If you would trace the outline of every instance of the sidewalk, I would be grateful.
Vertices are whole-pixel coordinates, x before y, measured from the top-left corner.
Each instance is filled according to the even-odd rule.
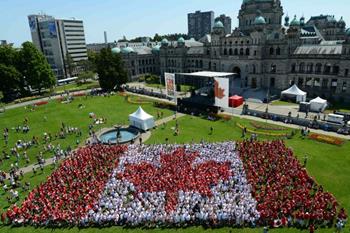
[[[224,113],[232,116],[237,117],[244,119],[252,120],[267,123],[282,126],[288,128],[297,129],[301,129],[302,127],[302,126],[291,124],[284,124],[286,123],[276,121],[268,120],[256,117],[244,115],[238,115],[227,112]],[[310,133],[311,132],[319,134],[326,135],[334,137],[341,138],[346,140],[350,140],[350,136],[349,136],[338,134],[334,132],[329,132],[321,130],[314,129],[310,129]]]
[[[155,122],[155,124],[157,127],[162,125],[163,124],[171,121],[174,120],[174,115],[167,117],[159,120]],[[37,169],[40,167],[36,164],[33,164],[26,167],[21,168],[18,170],[22,170],[24,174],[28,173],[33,171],[33,167],[35,167]],[[142,137],[142,142],[144,142],[148,140],[151,136],[151,132],[149,131],[146,132],[140,135],[141,139]],[[52,165],[54,160],[52,159],[54,158],[49,158],[45,160],[45,164],[44,167],[46,167]],[[176,115],[176,119],[183,117],[186,114],[178,113]],[[139,144],[139,140],[135,140],[135,144]],[[101,129],[100,132],[101,132],[107,129]],[[58,162],[60,162],[59,160]],[[7,175],[8,177],[8,174]]]

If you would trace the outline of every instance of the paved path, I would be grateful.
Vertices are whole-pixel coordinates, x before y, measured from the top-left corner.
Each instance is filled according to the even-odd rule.
[[[162,125],[163,124],[171,121],[174,120],[174,115],[167,117],[159,120],[155,122],[155,124],[157,127]],[[40,167],[36,164],[33,164],[26,167],[21,168],[20,170],[22,170],[25,174],[33,171],[33,167],[35,167],[37,169]],[[146,132],[140,135],[141,139],[142,137],[142,142],[146,142],[151,136],[151,132],[149,131]],[[52,165],[53,165],[53,158],[49,158],[45,160],[45,167]],[[176,119],[183,117],[186,114],[178,113],[176,115]],[[139,144],[139,140],[135,140],[135,144]],[[105,129],[101,129],[100,132],[107,129],[108,128],[103,128]]]
[[[224,113],[230,115],[244,119],[252,120],[267,123],[277,125],[289,128],[298,129],[302,129],[302,126],[291,124],[284,124],[286,123],[276,121],[268,120],[252,116],[242,115],[238,115],[226,112]],[[341,138],[346,140],[350,140],[350,136],[338,134],[334,132],[329,132],[321,130],[314,129],[310,129],[310,132],[326,135],[334,137]]]
[[[38,102],[43,101],[55,100],[59,98],[67,96],[67,94],[58,94],[53,96],[47,97],[45,97],[33,100],[20,103],[8,105],[3,107],[6,110],[14,109],[16,108],[23,107],[27,106],[32,105]],[[90,93],[91,91],[91,89],[89,89],[80,91],[69,92],[69,95],[73,95],[79,93]]]

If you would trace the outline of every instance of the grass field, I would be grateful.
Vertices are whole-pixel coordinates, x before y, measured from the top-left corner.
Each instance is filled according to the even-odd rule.
[[[89,82],[81,84],[73,83],[65,85],[60,86],[56,86],[53,91],[55,93],[64,93],[66,91],[70,91],[83,90],[88,89],[95,88],[99,87],[99,83],[96,81],[91,81],[93,82]]]
[[[118,124],[127,124],[129,114],[133,112],[138,108],[138,104],[130,104],[121,96],[113,96],[109,97],[88,97],[88,100],[84,97],[75,99],[71,104],[62,104],[55,100],[51,101],[49,104],[37,107],[34,112],[24,108],[19,108],[7,111],[3,114],[0,114],[0,125],[1,133],[4,128],[8,127],[10,131],[9,141],[9,145],[6,147],[1,134],[0,147],[2,152],[4,150],[9,153],[10,149],[14,146],[17,140],[30,140],[33,136],[37,136],[41,141],[44,131],[53,135],[59,132],[62,122],[67,126],[76,127],[82,129],[82,137],[78,137],[74,135],[68,136],[64,139],[53,140],[51,143],[56,146],[60,144],[61,148],[66,149],[69,145],[73,148],[77,147],[77,139],[82,145],[88,136],[88,125],[93,122],[88,113],[94,112],[98,118],[102,117],[107,118],[107,123],[99,126],[94,126],[95,131],[101,128],[108,127]],[[32,177],[32,172],[26,175],[24,181],[29,180],[32,188],[44,180],[47,175],[51,174],[51,170],[47,168],[42,175],[39,171],[36,176]],[[35,146],[27,150],[28,157],[30,158],[30,164],[37,163],[36,156],[39,152],[44,150],[44,144],[42,141],[39,146]],[[29,134],[17,133],[13,128],[19,125],[22,125],[25,117],[28,118],[30,129]],[[16,158],[13,156],[8,160],[4,160],[0,166],[1,171],[8,171],[11,164],[15,164]],[[8,203],[1,187],[0,192],[0,212],[8,207]],[[154,108],[152,104],[145,104],[141,106],[151,114],[156,115],[157,109]],[[26,164],[23,156],[19,163],[19,167],[24,168]],[[171,111],[160,109],[158,110],[163,112],[165,117],[170,115]],[[43,154],[45,158],[53,157],[52,153],[48,152]],[[21,198],[27,194],[19,190]],[[81,109],[78,107],[81,103],[85,107]],[[20,151],[21,156],[24,151]],[[43,120],[45,116],[47,120]]]
[[[298,104],[289,102],[278,100],[275,101],[274,101],[270,104],[273,106],[295,106]]]
[[[79,99],[68,105],[53,102],[48,105],[39,107],[35,112],[29,112],[23,108],[7,111],[4,115],[0,115],[0,129],[9,125],[15,125],[23,121],[26,115],[29,119],[30,125],[33,129],[32,134],[40,134],[44,130],[57,131],[62,121],[71,126],[82,127],[83,133],[83,138],[87,136],[88,131],[87,126],[91,121],[88,116],[88,112],[93,112],[100,117],[108,117],[108,125],[119,123],[126,123],[128,114],[136,109],[137,105],[127,103],[123,97],[115,96],[109,98],[105,97],[85,98]],[[313,141],[309,139],[302,139],[298,134],[291,139],[286,140],[286,144],[294,150],[298,158],[302,160],[306,154],[308,158],[307,170],[310,174],[319,183],[323,185],[325,190],[329,191],[335,195],[340,204],[350,212],[350,142],[346,142],[343,146],[336,146]],[[164,143],[167,137],[169,143],[183,143],[198,142],[203,139],[210,142],[233,140],[242,140],[242,130],[237,126],[237,122],[249,129],[254,129],[249,120],[235,118],[228,120],[211,121],[196,117],[186,116],[178,119],[180,130],[180,136],[174,136],[175,120],[152,131],[152,135],[147,144]],[[96,228],[80,229],[76,228],[62,229],[38,228],[28,227],[14,228],[7,226],[0,227],[0,232],[13,232],[17,233],[24,232],[57,232],[64,233],[80,231],[84,233],[101,232],[164,232],[168,233],[177,232],[233,232],[253,233],[262,232],[262,228],[254,229],[239,229],[223,228],[207,230],[201,227],[194,227],[183,229],[153,229],[147,230],[139,228],[133,229],[125,229],[121,227],[113,227],[100,229]],[[30,180],[32,187],[39,184],[52,172],[50,166],[45,169],[43,174],[33,176],[31,172],[25,175],[25,180]],[[271,232],[297,233],[302,231],[295,229],[279,229]],[[149,103],[143,106],[145,110],[154,115],[157,111]],[[3,209],[8,207],[5,197],[0,191],[0,204]],[[260,130],[258,131],[277,133],[283,132],[290,133],[291,129],[286,128],[282,130]],[[57,142],[63,145],[74,144],[76,138],[72,137],[63,142]],[[272,140],[276,137],[259,135],[259,140]],[[318,232],[334,232],[334,229],[324,229]],[[77,109],[80,103],[86,106],[82,109]],[[167,117],[172,112],[163,110]],[[43,116],[47,116],[48,122],[43,121]],[[210,132],[210,126],[214,128],[212,136]],[[28,193],[22,192],[21,199]],[[3,147],[3,141],[0,139],[0,146]],[[11,143],[14,143],[15,138],[11,138]],[[8,168],[8,164],[3,167]]]
[[[145,84],[145,86],[154,88],[165,89],[165,86],[162,84]],[[181,88],[181,92],[189,92],[191,90],[191,86],[185,85],[181,85],[180,88]]]

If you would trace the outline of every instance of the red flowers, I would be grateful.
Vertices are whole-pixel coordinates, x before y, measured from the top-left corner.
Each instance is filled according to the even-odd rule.
[[[34,103],[35,106],[39,106],[48,104],[48,101],[42,101]]]
[[[170,155],[161,155],[161,167],[156,167],[150,164],[144,163],[137,165],[126,165],[124,173],[119,175],[121,178],[126,179],[134,184],[138,193],[147,192],[158,192],[165,191],[167,202],[165,208],[167,211],[171,211],[175,209],[178,201],[178,192],[181,190],[185,192],[195,191],[204,196],[211,197],[212,194],[210,188],[211,185],[217,185],[220,180],[228,180],[230,175],[231,175],[229,163],[220,164],[211,160],[197,166],[193,164],[194,160],[198,157],[198,153],[186,154],[183,149],[178,149]]]
[[[253,185],[253,195],[256,199],[258,203],[258,210],[261,214],[261,218],[270,222],[276,219],[291,217],[298,219],[326,220],[330,221],[336,218],[337,204],[336,200],[330,193],[324,192],[322,186],[319,186],[312,178],[308,176],[306,169],[303,168],[293,154],[291,150],[287,148],[282,141],[260,143],[258,142],[243,142],[239,149],[241,158],[243,161],[248,180]]]
[[[329,136],[325,135],[315,134],[317,133],[311,133],[313,134],[309,135],[309,138],[317,141],[334,145],[338,145],[339,146],[343,144],[344,144],[344,140],[343,140],[339,138]]]
[[[116,147],[107,147],[100,145],[78,149],[78,151],[72,154],[70,158],[66,159],[56,171],[48,178],[47,182],[32,191],[23,203],[21,208],[15,207],[6,213],[11,223],[27,223],[43,225],[49,222],[54,224],[59,223],[69,223],[78,224],[80,220],[94,204],[98,199],[100,193],[102,192],[111,172],[114,168],[118,157],[125,151],[126,147],[114,146]]]

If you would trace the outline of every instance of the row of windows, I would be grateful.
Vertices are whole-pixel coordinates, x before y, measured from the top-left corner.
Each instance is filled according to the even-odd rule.
[[[327,79],[313,78],[309,77],[305,78],[299,77],[297,81],[298,85],[298,86],[302,87],[311,88],[317,88],[328,89],[329,87],[334,90],[337,89],[338,85],[338,79],[330,79],[332,80]],[[341,90],[342,92],[346,92],[347,90],[348,82],[344,81],[341,83],[340,84]],[[292,84],[294,84],[296,80],[296,78],[295,77],[292,81]]]
[[[311,73],[322,74],[320,73],[329,74],[339,74],[340,69],[338,65],[334,65],[328,64],[322,65],[321,63],[317,63],[315,66],[313,63],[304,64],[306,63],[301,63],[297,65],[298,64],[293,63],[291,68],[291,72],[294,73]],[[347,76],[349,72],[349,71],[347,68],[345,71],[345,76]]]
[[[247,48],[244,50],[242,47],[239,51],[237,48],[233,50],[232,48],[228,49],[225,48],[223,51],[223,54],[226,55],[245,55],[249,56],[250,54],[250,50],[251,49]]]
[[[151,73],[155,73],[156,72],[156,68],[154,67],[146,67],[142,68],[139,68],[139,74]],[[136,72],[133,68],[132,73],[133,76],[136,75]]]

